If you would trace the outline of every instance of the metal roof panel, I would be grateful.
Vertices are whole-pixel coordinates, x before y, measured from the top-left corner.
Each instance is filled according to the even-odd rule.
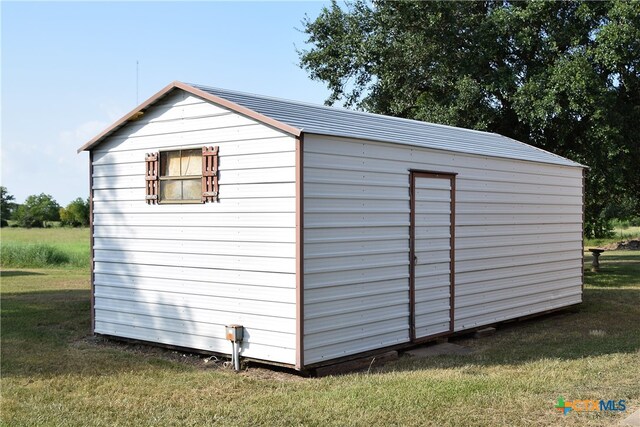
[[[188,84],[195,88],[237,104],[307,133],[371,140],[479,155],[579,167],[583,165],[560,156],[498,134],[376,114],[319,105],[193,84]]]

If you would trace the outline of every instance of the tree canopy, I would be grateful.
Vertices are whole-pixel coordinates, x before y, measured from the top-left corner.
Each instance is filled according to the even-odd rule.
[[[358,0],[342,9],[335,1],[315,19],[306,18],[302,23],[309,49],[299,51],[300,64],[313,79],[325,82],[331,92],[326,104],[342,101],[344,105],[377,113],[500,133],[588,165],[586,193],[586,235],[605,234],[608,217],[640,215],[640,175],[637,171],[640,160],[640,1],[580,2],[417,2],[380,0],[371,2]]]
[[[15,217],[19,226],[28,228],[35,227],[43,227],[47,221],[56,221],[60,219],[59,211],[60,207],[53,197],[47,194],[42,193],[39,195],[30,195],[23,204],[19,206],[16,212]]]
[[[90,219],[90,204],[89,199],[83,200],[82,198],[78,197],[67,205],[66,208],[60,208],[59,210],[61,225],[75,227],[88,226]]]
[[[15,205],[14,201],[15,199],[13,195],[9,194],[7,188],[3,186],[0,186],[0,216],[1,226],[7,226],[7,221],[12,215]]]

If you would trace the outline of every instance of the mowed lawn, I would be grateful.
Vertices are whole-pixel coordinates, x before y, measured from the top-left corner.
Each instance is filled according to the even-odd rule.
[[[372,372],[322,378],[304,378],[285,372],[251,366],[239,374],[198,357],[186,357],[171,351],[148,351],[139,346],[108,344],[90,337],[89,272],[87,268],[2,269],[1,424],[8,426],[37,425],[66,426],[163,425],[243,425],[376,426],[380,425],[489,426],[553,426],[614,425],[640,406],[640,252],[607,252],[601,257],[602,269],[598,274],[587,271],[583,305],[537,319],[501,325],[495,335],[479,339],[466,338],[455,341],[476,351],[468,356],[439,356],[421,360],[404,357]],[[627,400],[626,413],[561,413],[553,408],[559,395],[566,399]],[[89,238],[82,233],[66,242],[60,236],[60,244],[74,245],[74,238]]]

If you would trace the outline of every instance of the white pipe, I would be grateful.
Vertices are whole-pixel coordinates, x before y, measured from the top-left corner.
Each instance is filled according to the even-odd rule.
[[[235,372],[240,370],[239,347],[239,343],[235,341],[231,343],[233,347],[232,356],[232,360]]]

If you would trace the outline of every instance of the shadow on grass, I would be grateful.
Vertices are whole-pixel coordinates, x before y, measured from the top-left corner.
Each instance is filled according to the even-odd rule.
[[[90,291],[86,289],[1,293],[1,311],[2,331],[0,351],[2,376],[6,378],[26,378],[71,375],[104,376],[153,369],[161,366],[166,369],[191,369],[187,365],[176,361],[175,352],[142,345],[128,345],[93,336],[91,329],[90,304]],[[182,357],[179,361],[193,360]]]
[[[618,353],[636,353],[640,348],[640,336],[637,332],[637,320],[640,316],[640,258],[636,256],[615,255],[605,259],[610,264],[598,273],[587,272],[584,303],[555,314],[501,325],[495,335],[481,339],[459,338],[456,342],[473,348],[476,352],[468,356],[439,356],[422,359],[402,359],[381,370],[417,370],[435,368],[453,368],[467,365],[490,366],[516,365],[548,359],[560,359],[567,360]],[[2,294],[2,375],[8,377],[21,377],[69,375],[108,375],[137,370],[158,369],[191,369],[191,367],[172,361],[158,353],[148,353],[96,344],[82,338],[90,335],[90,296],[88,290],[73,289]]]
[[[591,256],[585,257],[585,284],[589,286],[598,287],[617,287],[633,285],[638,285],[640,281],[640,252],[636,251],[624,252],[618,251],[614,254],[609,254],[603,255],[600,259],[600,268],[598,272],[591,272]]]
[[[413,370],[437,368],[458,368],[470,365],[484,366],[515,365],[551,359],[568,360],[578,360],[582,358],[624,353],[633,354],[640,351],[640,335],[637,330],[640,317],[640,253],[616,251],[600,258],[602,268],[596,273],[591,272],[591,254],[585,256],[585,287],[583,295],[583,303],[558,312],[525,320],[499,324],[496,334],[487,338],[473,339],[469,336],[456,337],[453,341],[461,345],[471,347],[475,352],[465,356],[438,356],[421,359],[405,357],[381,370]]]
[[[2,304],[2,371],[4,377],[21,377],[71,375],[109,375],[132,371],[162,368],[179,370],[192,368],[169,357],[169,351],[146,349],[144,345],[132,346],[110,344],[107,339],[85,339],[90,333],[89,293],[85,290],[71,290],[4,294]],[[586,289],[584,303],[559,312],[525,320],[501,324],[496,335],[480,339],[461,337],[452,341],[473,348],[476,352],[467,356],[439,356],[422,359],[404,358],[383,368],[378,372],[419,370],[437,368],[456,368],[469,365],[483,366],[516,365],[547,359],[573,359],[617,353],[634,353],[640,349],[640,337],[636,332],[635,322],[640,314],[640,306],[633,307],[633,301],[640,301],[640,289]]]
[[[456,337],[450,341],[471,348],[475,351],[469,355],[455,356],[435,356],[422,359],[405,357],[381,370],[405,371],[436,368],[458,368],[471,365],[486,367],[526,364],[544,360],[578,360],[583,358],[625,353],[630,355],[640,351],[640,335],[638,331],[637,321],[640,317],[640,289],[599,288],[595,289],[585,289],[583,303],[557,312],[521,321],[515,321],[499,324],[494,335],[477,339],[469,335]]]
[[[636,251],[629,251],[629,253],[625,255],[623,254],[619,254],[623,251],[616,251],[617,255],[611,255],[607,254],[600,257],[600,262],[601,266],[605,266],[609,262],[640,262],[640,256],[640,252]],[[590,264],[592,260],[591,256],[584,259]],[[637,252],[639,255],[633,255]]]
[[[585,280],[591,287],[617,287],[628,286],[634,278],[637,280],[640,275],[640,268],[637,273],[632,271],[626,272],[620,272],[605,267],[600,269],[600,271],[596,273],[589,271],[585,271]]]
[[[0,277],[9,277],[24,276],[41,275],[45,275],[42,273],[30,271],[23,271],[15,270],[17,271],[9,270],[0,270]]]

